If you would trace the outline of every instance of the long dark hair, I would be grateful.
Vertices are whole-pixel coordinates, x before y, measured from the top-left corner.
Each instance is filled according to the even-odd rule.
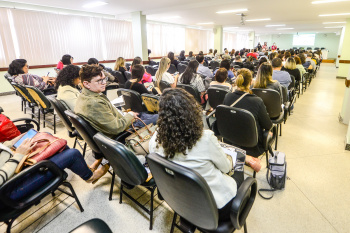
[[[23,68],[27,62],[25,59],[17,59],[13,60],[9,66],[8,72],[11,76],[15,75],[24,74]]]
[[[192,79],[194,78],[198,68],[199,64],[197,60],[193,60],[191,61],[190,61],[186,69],[182,75],[181,78],[181,83],[186,84],[190,84]]]
[[[168,55],[168,57],[171,61],[172,63],[174,60],[174,53],[173,52],[169,52]]]
[[[200,106],[191,94],[182,89],[176,88],[168,88],[162,94],[159,103],[159,117],[157,123],[158,127],[157,131],[156,142],[163,147],[166,158],[173,158],[177,152],[186,155],[186,149],[192,149],[193,147],[202,136],[203,130],[202,112]]]
[[[141,64],[142,60],[141,58],[137,56],[138,57],[135,57],[132,63],[131,67],[135,66],[133,65]]]

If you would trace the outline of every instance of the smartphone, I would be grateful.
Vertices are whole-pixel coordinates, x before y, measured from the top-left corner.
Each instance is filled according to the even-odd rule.
[[[149,85],[147,88],[147,90],[152,90],[154,86],[153,85]]]
[[[13,146],[16,150],[20,145],[21,145],[24,140],[28,138],[30,139],[34,137],[38,132],[36,130],[32,129],[31,129],[24,135],[23,135],[21,139],[16,142]]]

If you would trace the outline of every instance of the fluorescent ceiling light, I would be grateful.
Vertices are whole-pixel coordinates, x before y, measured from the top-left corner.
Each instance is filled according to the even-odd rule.
[[[326,28],[343,28],[343,26],[336,26],[334,27],[323,27]]]
[[[248,9],[238,9],[234,10],[231,10],[219,11],[215,13],[222,14],[228,13],[243,12],[248,11]]]
[[[182,16],[170,16],[172,17],[167,17],[163,18],[163,20],[172,19],[182,18],[180,17]]]
[[[226,27],[223,29],[236,29],[240,27],[238,27]]]
[[[97,1],[95,2],[88,3],[84,5],[83,4],[83,8],[91,8],[104,5],[108,4],[107,2]]]
[[[280,27],[287,26],[285,24],[282,24],[278,25],[267,25],[264,27]]]
[[[325,22],[322,24],[333,24],[346,23],[345,21],[343,22]]]
[[[255,19],[245,20],[246,22],[250,21],[248,22],[259,21],[267,21],[272,19],[270,18],[266,18],[262,19]]]
[[[321,1],[313,1],[312,4],[319,4],[326,3],[341,2],[346,2],[350,0],[323,0]]]
[[[279,28],[276,30],[290,30],[295,28]]]
[[[196,23],[199,25],[207,25],[214,24],[214,22],[209,22],[205,23]]]
[[[337,16],[350,15],[350,13],[339,13],[335,14],[327,14],[319,15],[320,17],[331,16]]]

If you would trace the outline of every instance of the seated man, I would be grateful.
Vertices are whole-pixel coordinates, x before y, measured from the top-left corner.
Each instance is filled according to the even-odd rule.
[[[251,52],[247,54],[247,57],[251,56],[256,59],[259,59],[257,58],[258,56],[257,52],[256,54],[256,49],[251,49]]]
[[[272,60],[273,74],[272,76],[273,80],[279,81],[279,83],[287,88],[292,81],[289,73],[285,71],[281,71],[282,65],[282,60],[279,58],[275,58]]]
[[[77,100],[76,105],[74,110],[76,114],[80,116],[90,123],[90,125],[98,131],[103,133],[107,136],[112,138],[123,132],[128,127],[131,125],[132,119],[137,117],[137,113],[129,112],[123,116],[112,104],[106,96],[101,92],[105,91],[107,78],[105,76],[103,72],[103,68],[97,65],[85,65],[81,68],[80,73],[81,81],[83,85],[83,89]]]
[[[195,59],[199,62],[199,66],[197,72],[198,74],[203,75],[210,78],[213,78],[213,75],[209,68],[204,66],[203,64],[204,62],[204,55],[199,55],[195,57],[197,58]]]
[[[233,65],[236,66],[237,65],[241,67],[239,68],[243,68],[243,64],[241,58],[240,54],[239,56],[238,54],[235,58],[235,62],[234,60]]]
[[[220,67],[218,68],[225,68],[227,70],[228,74],[228,78],[233,81],[235,78],[235,76],[233,72],[231,71],[230,62],[229,60],[224,60],[220,63]],[[214,76],[217,74],[215,73],[219,70],[215,70],[214,72]],[[213,80],[215,79],[214,77]]]

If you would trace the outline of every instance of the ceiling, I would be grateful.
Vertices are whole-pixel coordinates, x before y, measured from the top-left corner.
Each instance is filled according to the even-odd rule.
[[[319,4],[311,4],[312,0],[189,0],[178,0],[174,1],[166,0],[130,0],[126,1],[116,0],[99,0],[108,2],[109,4],[90,9],[86,9],[81,6],[87,3],[93,2],[96,0],[62,0],[58,1],[46,0],[20,0],[16,1],[5,1],[52,7],[106,14],[112,15],[119,19],[131,19],[131,12],[140,11],[150,20],[206,28],[210,29],[217,25],[222,25],[224,28],[229,27],[239,27],[229,30],[234,31],[254,31],[258,34],[299,33],[311,32],[328,33],[339,32],[342,28],[325,28],[323,27],[345,26],[345,23],[324,25],[323,22],[341,22],[345,21],[346,17],[350,18],[350,15],[346,16],[342,16],[320,17],[319,14],[350,13],[350,1]],[[245,22],[245,25],[240,25],[241,17],[235,13],[221,14],[216,13],[217,11],[230,10],[234,9],[249,9],[245,12],[236,12],[246,14],[245,20],[255,19],[272,18],[268,21]],[[285,24],[285,26],[279,27],[265,27],[266,24],[273,25]],[[206,23],[213,22],[213,25],[198,25],[198,23]],[[279,28],[295,28],[290,30],[276,30]]]

